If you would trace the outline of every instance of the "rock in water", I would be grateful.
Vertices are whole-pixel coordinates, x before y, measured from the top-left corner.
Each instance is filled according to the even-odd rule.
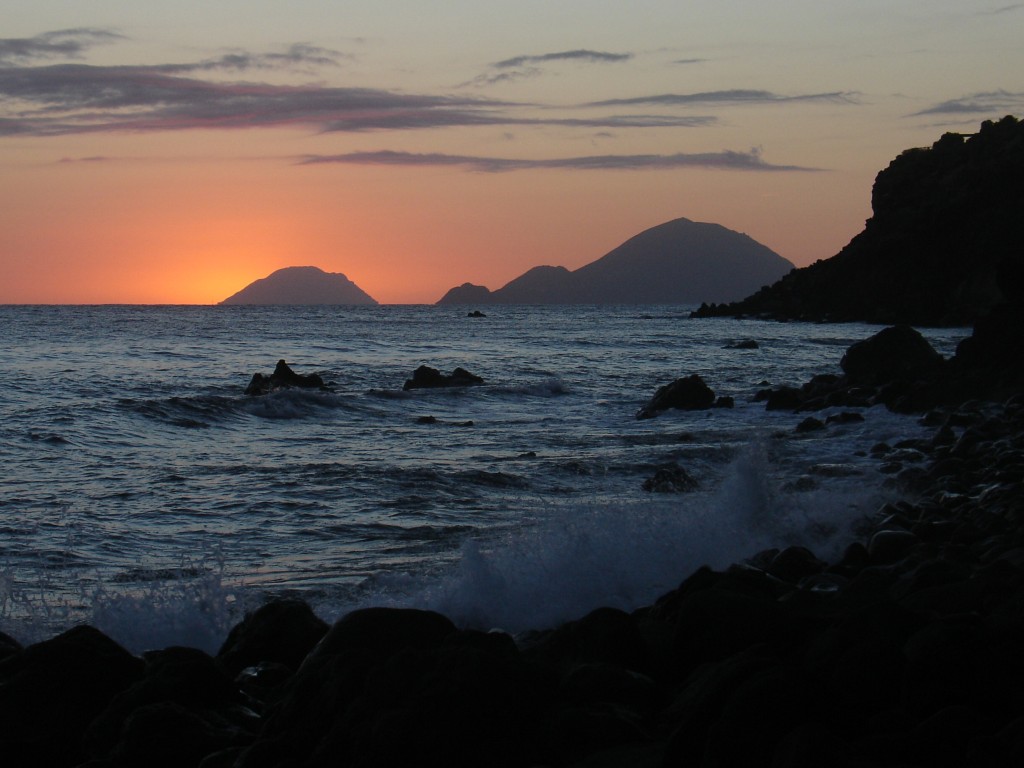
[[[425,365],[421,366],[415,370],[411,379],[407,379],[402,389],[407,391],[412,389],[429,388],[464,387],[482,384],[484,380],[460,367],[455,368],[451,375],[446,375],[435,369]]]
[[[259,373],[255,373],[245,391],[246,395],[263,395],[277,389],[292,388],[323,388],[325,384],[322,378],[317,374],[309,374],[301,375],[294,372],[288,365],[282,358],[277,364],[274,371],[269,377]]]
[[[651,418],[670,408],[685,410],[697,410],[710,408],[715,402],[715,393],[705,383],[699,375],[695,374],[687,377],[678,379],[673,382],[658,389],[653,397],[637,414],[637,419],[644,419]]]

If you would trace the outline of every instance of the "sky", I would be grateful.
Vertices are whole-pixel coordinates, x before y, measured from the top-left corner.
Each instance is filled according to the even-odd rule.
[[[213,304],[280,267],[308,265],[343,273],[381,303],[434,303],[451,287],[468,281],[496,289],[538,264],[582,267],[648,228],[682,216],[744,232],[800,267],[833,255],[864,227],[874,176],[904,149],[933,144],[944,132],[972,133],[982,121],[1024,112],[1024,4],[995,0],[776,0],[488,0],[347,0],[179,0],[174,4],[137,0],[33,0],[4,7],[0,40],[0,303]]]

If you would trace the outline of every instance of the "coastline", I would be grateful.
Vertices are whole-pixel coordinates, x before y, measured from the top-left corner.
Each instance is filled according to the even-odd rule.
[[[25,649],[0,636],[0,738],[10,765],[149,765],[258,766],[381,765],[441,762],[453,765],[728,765],[748,762],[782,765],[997,765],[1024,748],[1024,665],[1015,652],[1024,636],[1024,516],[1021,459],[1024,454],[1024,397],[999,400],[964,399],[965,386],[921,374],[915,386],[817,379],[787,408],[806,423],[815,401],[837,403],[872,391],[905,409],[931,402],[921,419],[935,431],[931,439],[875,447],[871,455],[885,464],[907,500],[883,507],[836,562],[824,562],[807,549],[767,550],[723,570],[699,569],[650,606],[629,613],[604,607],[554,629],[516,636],[459,629],[441,614],[411,609],[366,609],[348,614],[329,628],[298,600],[267,603],[234,628],[216,657],[194,649],[168,648],[135,657],[92,628],[79,627]],[[971,366],[970,388],[979,389],[978,359]]]

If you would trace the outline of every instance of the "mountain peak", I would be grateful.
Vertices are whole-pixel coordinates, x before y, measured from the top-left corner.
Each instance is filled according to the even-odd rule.
[[[698,304],[704,301],[733,301],[779,279],[793,268],[793,264],[748,236],[717,224],[697,222],[681,217],[647,229],[634,236],[601,258],[574,271],[561,267],[535,267],[494,292],[475,285],[472,293],[463,288],[450,290],[438,303],[607,304]]]
[[[372,305],[378,303],[343,274],[326,272],[315,266],[295,266],[278,269],[264,278],[259,279],[219,303],[223,305]]]

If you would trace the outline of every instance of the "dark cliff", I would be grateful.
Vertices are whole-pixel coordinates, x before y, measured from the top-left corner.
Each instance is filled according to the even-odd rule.
[[[872,196],[872,213],[863,231],[835,256],[794,271],[772,285],[736,303],[701,308],[696,316],[751,316],[820,321],[857,321],[927,325],[965,325],[1021,292],[1024,231],[1024,124],[1010,115],[997,122],[985,121],[975,135],[945,134],[929,148],[906,149],[876,176]]]

